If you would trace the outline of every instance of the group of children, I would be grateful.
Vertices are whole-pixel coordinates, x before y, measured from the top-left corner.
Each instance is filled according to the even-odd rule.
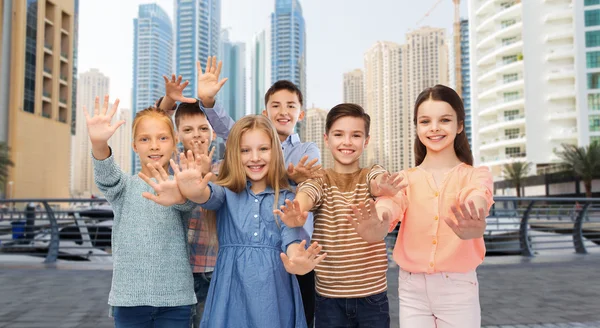
[[[464,128],[465,114],[461,98],[450,88],[440,85],[425,89],[417,99],[414,109],[416,167],[391,174],[379,165],[360,169],[359,160],[369,142],[370,117],[359,105],[343,103],[327,112],[324,141],[334,160],[333,168],[321,170],[319,150],[314,143],[303,143],[294,131],[297,122],[303,118],[301,91],[290,81],[277,81],[266,93],[263,115],[247,115],[235,123],[215,99],[226,79],[219,80],[222,64],[213,57],[208,60],[204,72],[198,64],[197,98],[182,97],[187,82],[181,83],[181,77],[165,78],[166,94],[155,106],[138,112],[133,122],[133,147],[143,167],[137,176],[124,175],[115,162],[107,142],[124,121],[112,122],[119,100],[110,109],[107,95],[102,106],[97,97],[92,116],[84,108],[91,145],[96,183],[116,212],[112,233],[113,277],[109,300],[116,327],[334,327],[390,327],[386,273],[388,267],[384,237],[401,222],[393,257],[400,267],[399,282],[400,326],[405,327],[479,327],[481,322],[476,269],[486,253],[483,238],[485,219],[492,203],[492,179],[488,168],[475,168]],[[218,166],[213,165],[210,144],[216,135],[226,139],[225,157]]]

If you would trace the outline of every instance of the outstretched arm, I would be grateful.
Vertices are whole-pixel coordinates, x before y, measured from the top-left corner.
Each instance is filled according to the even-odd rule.
[[[171,166],[174,172],[178,187],[182,195],[186,198],[198,204],[203,204],[207,202],[211,195],[211,191],[208,187],[208,184],[213,174],[209,173],[205,175],[202,174],[202,161],[200,157],[194,160],[194,156],[191,150],[188,150],[187,155],[180,154],[180,163],[178,166],[171,158]]]
[[[284,223],[289,227],[302,227],[306,222],[308,215],[308,211],[314,207],[314,203],[307,193],[300,191],[296,194],[295,200],[291,201],[287,198],[285,202],[287,204],[273,211],[274,214],[279,216]]]
[[[302,242],[290,244],[287,249],[287,253],[280,253],[280,256],[287,272],[291,274],[303,275],[313,270],[327,255],[327,253],[319,255],[322,249],[322,247],[316,241],[305,250],[306,242],[304,239]]]
[[[85,116],[88,133],[92,146],[92,153],[94,157],[99,160],[103,160],[109,157],[111,152],[108,145],[108,141],[119,127],[125,123],[125,120],[120,121],[113,125],[110,124],[118,108],[119,102],[117,98],[109,112],[109,95],[105,95],[102,108],[100,108],[99,96],[95,98],[94,111],[91,117],[87,109],[84,105],[83,107],[84,115]]]

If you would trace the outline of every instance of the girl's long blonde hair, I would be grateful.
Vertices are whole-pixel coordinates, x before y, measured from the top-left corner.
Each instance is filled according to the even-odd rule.
[[[290,188],[281,146],[276,130],[271,121],[266,117],[262,115],[249,115],[242,118],[234,124],[227,139],[226,144],[225,156],[220,168],[218,177],[216,183],[221,186],[225,187],[236,193],[239,193],[245,190],[247,181],[246,173],[241,158],[241,139],[243,134],[252,130],[261,130],[271,138],[271,160],[269,164],[269,170],[266,177],[267,183],[274,191],[274,209],[278,209],[279,194],[280,190]],[[205,211],[204,216],[207,224],[209,235],[209,243],[212,247],[217,245],[216,230],[216,211]],[[276,216],[274,215],[275,222],[279,225]]]

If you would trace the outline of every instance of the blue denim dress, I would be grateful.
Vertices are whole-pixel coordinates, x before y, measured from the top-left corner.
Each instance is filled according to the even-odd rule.
[[[258,194],[252,193],[249,181],[245,190],[237,194],[226,188],[210,183],[211,197],[202,207],[209,210],[215,210],[217,214],[218,251],[217,260],[205,306],[201,327],[212,328],[258,327],[263,328],[288,328],[307,327],[299,287],[295,276],[287,273],[280,258],[280,253],[286,251],[288,245],[309,238],[303,228],[289,228],[273,215],[274,191],[270,187]],[[279,193],[278,205],[282,205],[286,199],[294,200],[294,193],[284,190]]]

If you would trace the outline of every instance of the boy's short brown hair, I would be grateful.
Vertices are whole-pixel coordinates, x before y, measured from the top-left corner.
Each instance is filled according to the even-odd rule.
[[[179,128],[180,121],[182,117],[191,116],[197,115],[206,116],[205,114],[200,107],[198,101],[194,102],[196,103],[183,103],[185,102],[180,103],[175,112],[175,123],[177,128]]]
[[[270,87],[265,94],[265,107],[266,107],[271,96],[277,92],[282,90],[286,90],[296,94],[300,104],[302,108],[303,104],[303,96],[301,91],[295,84],[290,81],[286,80],[279,80]]]
[[[365,136],[369,136],[370,124],[370,116],[366,113],[362,107],[356,104],[350,103],[342,103],[332,108],[328,113],[326,119],[326,134],[328,134],[334,122],[341,118],[350,116],[351,117],[355,117],[363,119],[365,123]]]

